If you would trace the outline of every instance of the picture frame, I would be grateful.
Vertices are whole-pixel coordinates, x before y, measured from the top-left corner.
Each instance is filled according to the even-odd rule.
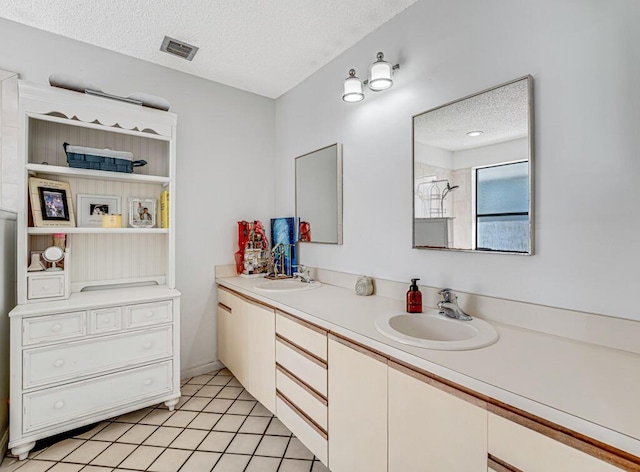
[[[157,200],[152,198],[140,198],[134,197],[129,199],[129,216],[128,214],[129,227],[136,228],[156,228],[156,216]]]
[[[77,227],[102,227],[102,215],[109,214],[121,214],[121,196],[103,195],[78,194],[76,210],[77,214]]]
[[[55,181],[34,177],[29,177],[29,194],[34,227],[43,227],[62,228],[75,227],[75,215],[73,207],[71,189],[68,182]]]

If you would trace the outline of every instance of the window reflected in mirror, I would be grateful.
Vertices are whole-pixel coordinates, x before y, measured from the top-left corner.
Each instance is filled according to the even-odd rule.
[[[413,188],[414,198],[413,239],[415,248],[460,250],[526,254],[533,254],[532,211],[532,78],[528,76],[417,115],[413,119],[414,183]]]

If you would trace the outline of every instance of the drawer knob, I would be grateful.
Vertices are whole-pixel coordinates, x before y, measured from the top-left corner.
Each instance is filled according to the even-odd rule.
[[[62,327],[63,326],[59,323],[55,323],[55,324],[51,326],[51,331],[56,332],[57,332],[61,331]]]
[[[61,409],[65,406],[65,402],[61,400],[59,400],[54,404],[54,408],[57,409]]]
[[[146,312],[145,316],[146,318],[150,318],[153,317],[154,314],[153,311],[150,311]]]
[[[150,342],[146,342],[143,347],[144,347],[145,350],[147,350],[151,348],[152,346],[152,342],[148,341]]]
[[[55,367],[62,367],[65,363],[66,362],[62,359],[59,359],[55,361],[54,364]]]
[[[145,385],[148,386],[152,384],[152,380],[151,378],[147,378],[144,382]]]

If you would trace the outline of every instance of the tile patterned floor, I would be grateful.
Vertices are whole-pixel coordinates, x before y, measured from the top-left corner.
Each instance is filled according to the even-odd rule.
[[[129,472],[133,471],[172,472],[329,472],[285,426],[247,392],[228,370],[223,370],[185,380],[181,390],[183,395],[174,412],[169,412],[164,405],[143,409],[98,424],[91,430],[64,439],[30,454],[27,460],[20,462],[8,454],[0,466],[0,472]]]

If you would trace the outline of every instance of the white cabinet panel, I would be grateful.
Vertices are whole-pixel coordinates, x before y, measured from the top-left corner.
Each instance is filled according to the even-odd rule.
[[[275,412],[275,318],[275,313],[273,309],[252,303],[247,301],[243,301],[246,319],[247,357],[247,365],[246,370],[247,374],[246,385],[247,390],[270,411]]]
[[[41,348],[26,350],[23,354],[24,363],[23,370],[23,388],[27,389],[36,386],[67,380],[74,380],[95,373],[121,368],[168,357],[172,354],[172,330],[171,325],[157,329],[140,331],[119,335],[87,340]]]
[[[106,410],[141,399],[172,392],[172,362],[169,361],[98,378],[83,382],[68,384],[61,387],[47,389],[24,395],[23,400],[25,415],[22,431],[27,432],[73,420],[79,416],[98,413],[102,410]]]
[[[120,307],[111,307],[97,310],[90,310],[89,315],[89,332],[92,334],[98,334],[121,330],[122,308]]]
[[[22,336],[22,345],[30,345],[38,343],[51,342],[80,337],[86,335],[86,312],[79,312],[27,318],[23,319],[22,324],[23,329]]]
[[[526,472],[572,471],[589,472],[613,472],[622,470],[612,465],[571,447],[554,440],[542,434],[520,425],[493,413],[489,413],[488,420],[489,442],[488,450],[490,454],[509,464]]]
[[[423,379],[419,379],[390,367],[388,375],[389,472],[423,472],[428,464],[428,470],[454,472],[484,472],[487,467],[487,413],[485,408],[475,405],[431,385]]]
[[[329,435],[329,467],[332,472],[386,472],[387,468],[387,367],[386,363],[350,348],[330,338],[328,345],[329,369],[328,373],[329,385]]]
[[[276,339],[276,359],[277,363],[285,368],[318,392],[326,397],[328,392],[327,385],[327,367],[318,361],[310,359],[284,342],[280,339]]]
[[[327,361],[327,341],[326,332],[318,328],[308,325],[301,321],[294,320],[289,316],[279,312],[276,315],[276,331],[279,335],[306,350],[322,360]]]
[[[287,428],[289,428],[303,443],[323,464],[327,465],[328,461],[328,446],[327,439],[318,431],[305,420],[301,413],[295,410],[279,397],[276,400],[276,412],[277,416]]]
[[[171,301],[164,301],[162,302],[149,303],[127,306],[125,309],[125,327],[135,327],[146,326],[171,321],[172,317]]]
[[[308,416],[312,420],[319,426],[326,431],[328,430],[327,418],[328,416],[326,400],[322,400],[318,397],[310,392],[309,390],[280,370],[276,370],[276,385],[278,390]]]
[[[27,278],[28,288],[27,296],[29,300],[60,297],[65,295],[65,275],[61,272],[53,275],[49,273],[35,274],[29,274]]]

